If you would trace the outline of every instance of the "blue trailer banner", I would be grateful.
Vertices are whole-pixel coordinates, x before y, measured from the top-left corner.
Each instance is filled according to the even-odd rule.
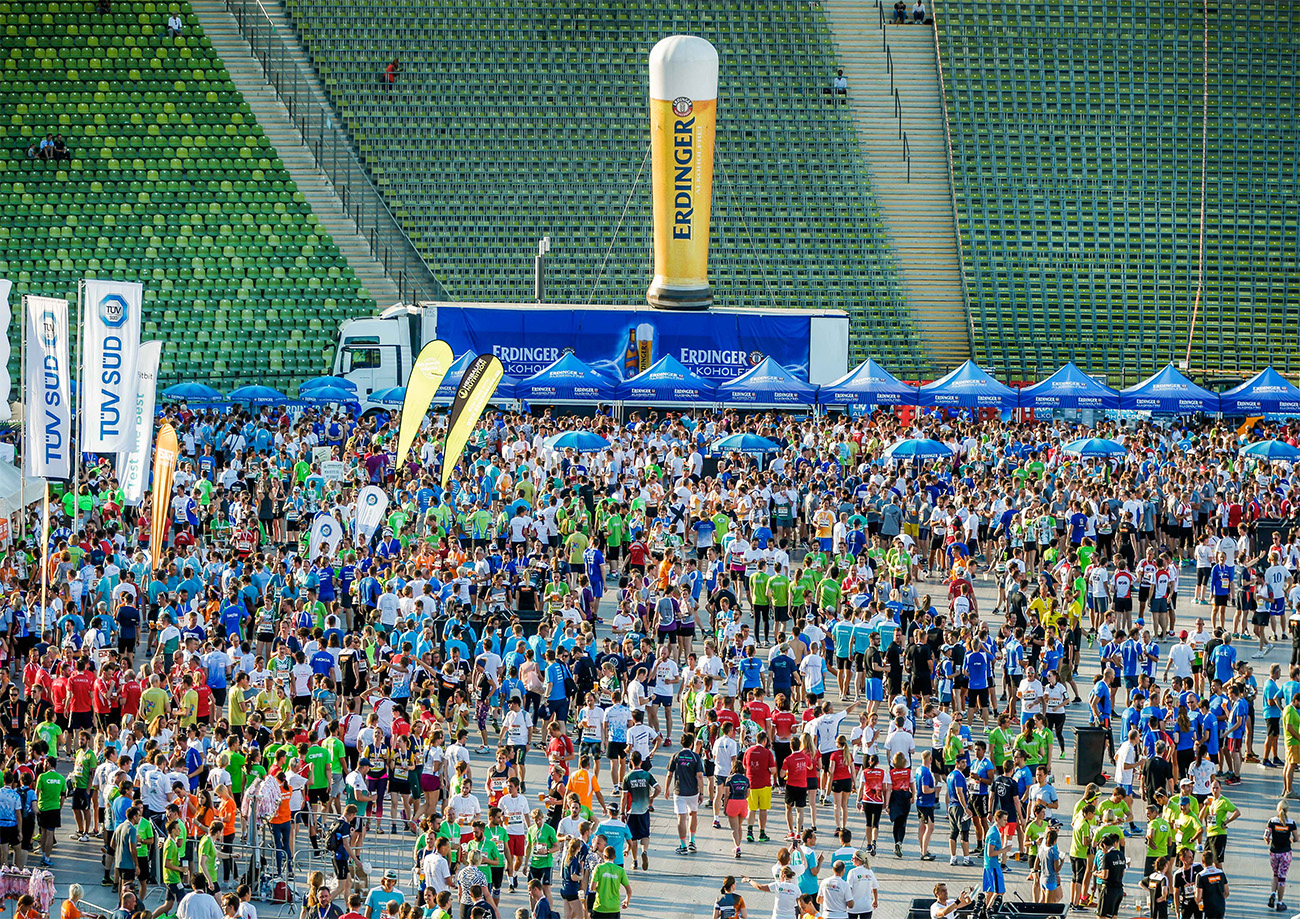
[[[715,384],[737,378],[770,357],[799,379],[807,381],[811,322],[807,315],[784,316],[773,312],[673,312],[649,309],[557,309],[520,307],[513,309],[473,306],[439,305],[437,309],[437,334],[457,355],[467,351],[498,356],[508,377],[525,378],[543,369],[568,352],[615,382],[629,379],[669,354],[701,378]]]

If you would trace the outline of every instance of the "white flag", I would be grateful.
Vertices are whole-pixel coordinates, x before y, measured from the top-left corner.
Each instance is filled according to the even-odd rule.
[[[389,501],[387,494],[382,488],[374,485],[368,485],[359,492],[356,505],[356,518],[354,530],[355,544],[360,545],[367,544],[381,523]]]
[[[136,369],[137,387],[131,450],[118,452],[116,465],[118,481],[124,492],[126,505],[135,507],[142,503],[145,486],[149,476],[153,450],[152,442],[156,399],[156,383],[162,345],[161,340],[141,343]]]
[[[72,409],[70,401],[71,377],[68,340],[68,305],[67,300],[27,295],[23,300],[26,319],[26,375],[24,401],[26,444],[24,452],[24,467],[26,475],[68,480],[72,475]]]
[[[313,521],[309,542],[310,560],[314,560],[323,556],[332,558],[343,538],[343,527],[330,513],[322,512]]]
[[[136,412],[137,362],[140,345],[142,290],[140,283],[90,280],[83,281],[83,366],[80,428],[81,432],[80,451],[90,453],[116,453],[133,449],[132,429]]]
[[[12,286],[10,281],[0,278],[0,421],[7,421],[11,419],[10,397],[12,383],[7,370],[10,353],[10,348],[8,335],[12,319],[12,314],[9,301]]]

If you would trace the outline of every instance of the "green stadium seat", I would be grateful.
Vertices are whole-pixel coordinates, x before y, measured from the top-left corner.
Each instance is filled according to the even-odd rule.
[[[169,5],[133,0],[115,0],[110,25],[93,13],[93,2],[67,5],[11,0],[0,4],[9,52],[0,51],[0,125],[5,125],[7,153],[0,154],[0,275],[14,280],[16,294],[35,293],[76,299],[77,282],[83,275],[138,280],[146,285],[144,334],[168,341],[161,369],[164,386],[186,375],[208,378],[220,388],[265,381],[284,388],[326,369],[321,356],[329,343],[323,327],[314,337],[312,361],[291,365],[270,360],[271,350],[290,334],[288,316],[325,313],[324,297],[305,287],[270,310],[266,276],[301,257],[294,235],[315,232],[315,271],[332,280],[330,323],[373,312],[373,300],[359,285],[301,197],[277,197],[294,185],[223,68],[187,3],[178,4],[189,31],[183,45],[165,41],[156,27]],[[27,143],[49,132],[63,132],[74,158],[70,162],[46,163],[26,159]],[[251,334],[227,342],[221,366],[208,361],[211,343],[226,341],[237,329]],[[14,323],[10,373],[19,366],[18,325]],[[226,319],[236,305],[250,320],[234,327]],[[204,350],[188,351],[192,342],[205,343]],[[267,219],[273,193],[275,217]]]

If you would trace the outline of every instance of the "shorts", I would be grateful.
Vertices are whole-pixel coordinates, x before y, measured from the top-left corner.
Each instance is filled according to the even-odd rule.
[[[698,793],[694,795],[674,795],[674,810],[677,815],[682,815],[696,813],[699,809],[700,797]]]
[[[729,817],[739,817],[743,818],[748,816],[749,810],[747,800],[743,799],[728,799],[726,803],[726,815]]]
[[[14,846],[19,844],[21,837],[20,828],[17,823],[11,826],[0,826],[0,845],[5,845]]]
[[[1267,610],[1256,610],[1251,617],[1251,621],[1253,625],[1262,627],[1267,626],[1270,620],[1270,612]]]
[[[90,809],[90,795],[88,789],[78,788],[74,788],[72,794],[72,809],[84,811]]]
[[[834,779],[831,784],[831,791],[834,793],[846,793],[851,792],[853,783],[851,778]]]
[[[1210,574],[1212,569],[1205,567],[1198,567],[1196,570],[1196,584],[1198,587],[1206,585],[1210,582]]]
[[[960,805],[951,805],[948,812],[949,830],[949,838],[954,841],[959,838],[969,840],[973,823],[970,817]]]
[[[1150,610],[1152,614],[1159,614],[1167,612],[1169,607],[1169,602],[1167,597],[1152,597],[1150,601]]]
[[[342,881],[346,881],[349,877],[349,859],[334,857],[333,862],[336,879]]]
[[[526,853],[526,835],[522,834],[516,835],[508,834],[507,839],[507,849],[510,854],[518,858],[523,857]]]
[[[1242,744],[1242,740],[1238,738],[1223,738],[1221,744],[1222,752],[1231,754],[1240,751]]]
[[[329,788],[326,787],[322,788],[309,788],[307,794],[307,799],[309,803],[326,803],[329,799]]]
[[[785,789],[785,794],[786,806],[790,808],[802,808],[807,806],[807,788],[787,785]]]
[[[1098,915],[1102,919],[1118,916],[1124,899],[1125,892],[1123,887],[1113,887],[1107,886],[1102,889],[1101,901],[1099,906]]]
[[[916,809],[919,819],[923,822],[934,823],[936,807],[934,805],[928,806],[917,805]]]
[[[1088,867],[1088,861],[1087,857],[1070,857],[1071,864],[1072,880],[1075,884],[1082,884]]]
[[[869,679],[865,681],[865,700],[878,702],[883,701],[883,681],[880,679]]]
[[[75,731],[82,730],[91,730],[94,726],[94,716],[92,711],[74,711],[71,713],[70,726],[71,730]]]
[[[61,827],[61,810],[57,809],[38,811],[37,816],[37,823],[40,828],[46,830],[54,830]]]
[[[626,742],[618,742],[610,740],[607,745],[607,751],[608,757],[612,760],[622,759],[626,757],[627,747]]]
[[[772,798],[772,788],[770,786],[762,788],[755,788],[751,787],[748,794],[748,809],[752,811],[763,811],[770,810]]]
[[[1267,735],[1269,737],[1276,737],[1280,736],[1280,717],[1266,717]]]
[[[990,704],[990,694],[987,688],[981,689],[969,689],[967,692],[968,702],[968,706],[972,706],[978,705],[984,708],[988,708]]]
[[[1132,611],[1133,605],[1132,596],[1128,597],[1116,597],[1114,600],[1114,608],[1117,613],[1128,613]]]
[[[650,816],[648,812],[641,814],[628,814],[625,819],[629,829],[630,839],[636,841],[648,839],[650,832]]]
[[[534,867],[530,865],[528,869],[528,880],[539,880],[543,885],[548,886],[552,883],[552,875],[553,871],[552,867]]]
[[[988,795],[977,795],[970,795],[971,810],[973,815],[983,818],[988,818]]]

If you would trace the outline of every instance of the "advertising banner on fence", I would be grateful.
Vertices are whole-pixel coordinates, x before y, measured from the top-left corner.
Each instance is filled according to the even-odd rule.
[[[437,319],[438,336],[457,353],[472,351],[480,355],[494,355],[502,362],[505,375],[515,379],[526,378],[551,365],[567,351],[614,382],[630,378],[649,368],[664,355],[670,355],[692,372],[713,385],[741,376],[769,356],[801,380],[808,380],[809,365],[810,317],[806,314],[781,315],[779,311],[736,311],[674,312],[646,308],[615,310],[594,308],[502,310],[482,307],[439,304]]]
[[[359,492],[356,505],[356,517],[354,529],[354,540],[357,545],[364,545],[368,543],[382,522],[389,502],[386,492],[378,486],[368,485]]]
[[[445,490],[451,474],[467,443],[471,432],[477,423],[503,376],[502,364],[496,357],[488,355],[478,355],[463,374],[452,406],[441,472],[441,485]]]
[[[126,506],[136,507],[142,503],[151,465],[153,424],[156,401],[156,385],[162,345],[162,341],[151,341],[141,344],[137,366],[137,387],[132,436],[133,446],[129,451],[118,452],[117,473]]]
[[[166,532],[174,476],[179,450],[177,435],[171,424],[163,422],[160,427],[156,438],[153,462],[152,521],[150,547],[150,560],[158,560],[161,556],[161,550]]]
[[[453,350],[443,340],[435,340],[425,346],[416,360],[406,383],[406,393],[402,408],[395,465],[400,468],[403,463],[438,388],[454,360]]]
[[[26,390],[24,395],[26,448],[24,452],[25,475],[68,480],[72,474],[72,441],[71,371],[69,356],[68,304],[67,300],[28,295],[24,299],[26,330],[25,354]]]
[[[80,450],[89,453],[114,453],[132,449],[131,434],[135,415],[137,378],[136,368],[140,343],[142,301],[142,288],[140,283],[92,280],[83,281],[83,336]]]

